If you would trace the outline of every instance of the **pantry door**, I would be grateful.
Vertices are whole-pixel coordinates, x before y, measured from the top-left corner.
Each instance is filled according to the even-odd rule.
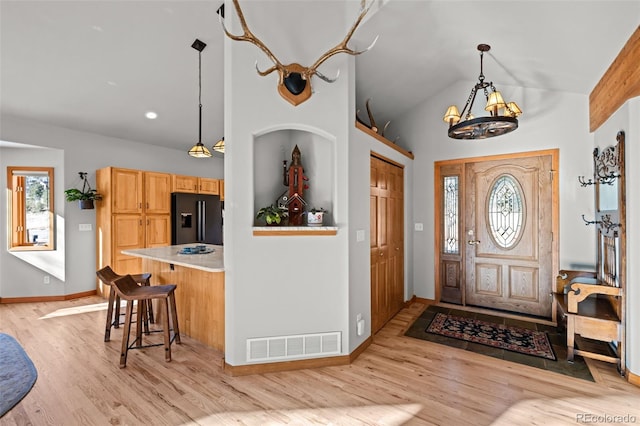
[[[547,317],[551,316],[551,294],[554,274],[554,258],[553,227],[554,209],[553,156],[549,154],[489,161],[470,162],[465,164],[465,207],[463,235],[459,236],[465,248],[465,303],[471,305]]]

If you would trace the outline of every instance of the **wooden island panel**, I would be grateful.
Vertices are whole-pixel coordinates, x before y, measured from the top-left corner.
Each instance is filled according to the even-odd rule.
[[[224,353],[225,334],[224,291],[224,272],[210,272],[159,261],[143,258],[143,270],[152,273],[151,285],[176,284],[177,286],[175,294],[180,332]]]

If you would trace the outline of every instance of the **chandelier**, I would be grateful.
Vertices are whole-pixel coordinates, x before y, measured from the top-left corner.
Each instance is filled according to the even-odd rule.
[[[523,113],[515,102],[505,102],[500,92],[496,90],[492,82],[485,82],[485,77],[483,73],[483,54],[491,49],[488,44],[480,44],[476,47],[480,53],[480,70],[479,81],[474,85],[461,113],[455,105],[450,106],[442,119],[449,124],[448,136],[455,139],[483,139],[508,133],[518,128],[518,122],[517,117]],[[487,101],[485,109],[490,115],[479,117],[474,117],[471,112],[478,90],[482,90]]]

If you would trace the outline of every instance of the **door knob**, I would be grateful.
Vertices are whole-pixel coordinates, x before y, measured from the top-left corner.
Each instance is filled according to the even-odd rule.
[[[478,240],[468,240],[468,244],[471,245],[476,245],[480,244],[480,241]]]

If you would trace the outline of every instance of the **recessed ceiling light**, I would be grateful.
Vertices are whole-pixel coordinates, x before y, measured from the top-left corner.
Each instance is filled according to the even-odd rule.
[[[157,113],[153,112],[154,111],[150,111],[145,113],[145,117],[151,120],[156,119],[157,117]]]
[[[107,84],[111,86],[115,86],[113,87],[117,86],[117,83],[113,81],[107,81]]]

